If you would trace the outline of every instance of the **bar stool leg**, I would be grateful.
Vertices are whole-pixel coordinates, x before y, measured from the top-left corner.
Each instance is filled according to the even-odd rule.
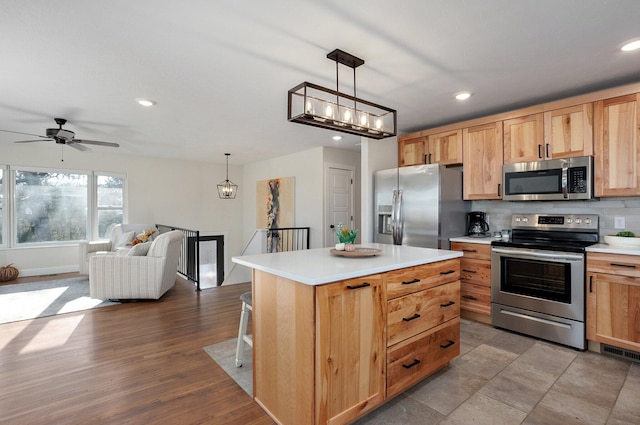
[[[252,310],[252,306],[243,301],[239,328],[235,361],[236,367],[241,367],[243,363],[244,345],[246,342],[252,347],[252,339],[250,335],[246,335],[248,323],[249,315]]]

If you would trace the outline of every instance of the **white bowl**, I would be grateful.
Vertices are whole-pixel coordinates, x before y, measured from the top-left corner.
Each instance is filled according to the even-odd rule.
[[[609,245],[621,247],[640,248],[640,237],[622,237],[611,235],[605,235],[604,237],[605,243],[609,244]]]

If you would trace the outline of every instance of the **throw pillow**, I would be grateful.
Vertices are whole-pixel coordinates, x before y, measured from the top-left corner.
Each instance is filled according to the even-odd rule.
[[[131,231],[129,232],[123,233],[119,239],[116,244],[116,248],[123,247],[131,244],[132,241],[135,235],[135,231]]]
[[[149,242],[145,243],[141,243],[137,244],[130,249],[126,255],[127,256],[146,256],[148,252],[151,245],[151,244],[152,243]]]

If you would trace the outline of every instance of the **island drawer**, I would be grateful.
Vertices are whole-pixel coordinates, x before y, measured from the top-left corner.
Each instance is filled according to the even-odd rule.
[[[487,244],[483,244],[460,242],[451,242],[451,250],[462,251],[465,258],[474,258],[484,260],[490,260],[491,254],[491,245]]]
[[[460,300],[462,309],[486,315],[491,315],[491,288],[484,285],[479,285],[472,283],[462,282],[461,287],[461,296]]]
[[[603,253],[595,253],[589,252],[587,255],[587,271],[594,273],[602,273],[634,277],[640,277],[640,256],[632,255],[611,254]]]
[[[460,260],[457,258],[398,270],[385,273],[387,293],[387,299],[391,299],[406,295],[446,283],[459,280],[460,278]]]
[[[461,279],[465,281],[485,286],[490,287],[491,277],[491,264],[489,261],[462,257],[461,262]]]
[[[390,347],[387,352],[387,399],[401,392],[444,366],[460,353],[459,337],[460,319],[457,317],[445,323]]]
[[[459,316],[460,312],[460,281],[453,282],[393,299],[387,302],[387,346],[393,345],[401,341]]]

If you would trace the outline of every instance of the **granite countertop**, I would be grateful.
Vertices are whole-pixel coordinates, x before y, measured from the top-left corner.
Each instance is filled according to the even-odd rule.
[[[381,249],[382,253],[372,257],[359,257],[351,258],[332,255],[329,248],[325,248],[232,257],[232,262],[309,285],[317,285],[384,272],[461,257],[463,252],[455,251],[372,243],[359,245],[358,247],[376,248]]]
[[[603,243],[592,245],[586,248],[586,252],[594,252],[614,254],[635,255],[640,255],[640,249],[634,248],[622,247],[614,246]]]

